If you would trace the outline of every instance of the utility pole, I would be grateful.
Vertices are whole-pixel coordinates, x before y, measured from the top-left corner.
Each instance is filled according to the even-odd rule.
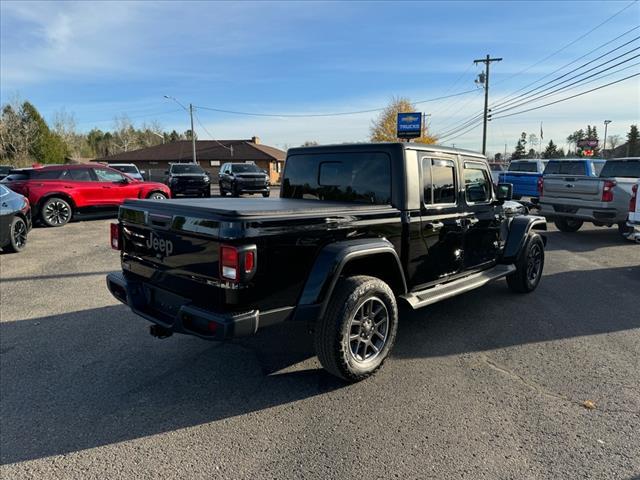
[[[190,102],[189,107],[189,109],[191,125],[192,147],[192,155],[193,163],[197,163],[196,158],[196,143],[194,127],[193,118],[193,106]]]
[[[164,95],[164,98],[172,100],[176,103],[182,108],[190,114],[191,131],[192,141],[192,162],[197,164],[196,153],[196,144],[194,127],[193,118],[193,106],[190,102],[188,110],[181,102],[179,102],[174,96]]]
[[[490,58],[490,54],[487,54],[485,59],[480,59],[474,60],[474,64],[483,63],[485,64],[484,88],[485,92],[484,114],[483,127],[483,131],[482,154],[485,155],[486,153],[487,122],[488,120],[488,102],[489,84],[489,80],[490,62],[497,62],[502,60],[502,58]]]
[[[604,140],[603,144],[602,153],[603,158],[605,157],[605,153],[607,136],[607,130],[608,124],[609,124],[613,121],[609,120],[604,120],[605,131],[604,132]]]

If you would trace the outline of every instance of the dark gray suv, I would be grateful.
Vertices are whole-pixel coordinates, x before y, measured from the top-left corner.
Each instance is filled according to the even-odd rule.
[[[265,197],[269,197],[270,193],[269,177],[265,171],[260,169],[253,163],[225,163],[221,168],[219,174],[219,179],[220,195],[225,196],[228,192],[233,196],[238,196],[244,193],[260,193]]]

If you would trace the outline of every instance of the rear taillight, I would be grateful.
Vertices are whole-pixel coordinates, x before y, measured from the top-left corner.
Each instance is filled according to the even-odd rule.
[[[237,247],[228,245],[221,245],[219,253],[220,273],[221,279],[235,283],[244,282],[250,280],[253,276],[255,272],[257,264],[257,251],[255,245]]]
[[[110,226],[110,242],[112,249],[116,250],[120,250],[120,227],[118,223],[111,223]]]
[[[636,210],[638,191],[638,184],[634,184],[632,188],[632,193],[631,198],[629,204],[629,212],[635,212]]]
[[[539,177],[537,181],[537,189],[538,195],[540,198],[543,194],[544,185],[544,181],[543,177]]]
[[[603,188],[601,201],[604,202],[609,202],[613,201],[613,188],[615,187],[616,183],[615,181],[607,180],[606,181],[605,179]]]

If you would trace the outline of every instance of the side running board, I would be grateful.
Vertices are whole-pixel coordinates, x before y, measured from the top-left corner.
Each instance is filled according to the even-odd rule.
[[[400,297],[406,300],[413,309],[417,309],[443,300],[474,289],[482,286],[491,281],[502,278],[516,271],[515,265],[496,265],[490,269],[470,275],[466,277],[446,283],[440,284],[418,292],[411,292]]]

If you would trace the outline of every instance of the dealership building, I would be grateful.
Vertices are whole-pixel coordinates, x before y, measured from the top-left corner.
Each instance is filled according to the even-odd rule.
[[[196,159],[198,164],[212,176],[214,182],[221,167],[226,162],[241,163],[254,163],[268,173],[272,184],[279,183],[284,164],[286,153],[277,148],[261,144],[258,136],[247,140],[196,140]],[[193,161],[192,148],[192,143],[189,139],[141,149],[123,152],[91,161],[108,164],[123,163],[134,163],[144,174],[144,178],[155,181],[163,181],[171,163],[187,163]]]

